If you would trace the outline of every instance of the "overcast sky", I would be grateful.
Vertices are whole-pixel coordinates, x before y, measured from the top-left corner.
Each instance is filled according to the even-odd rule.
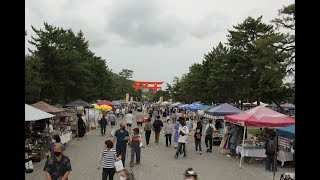
[[[262,14],[264,22],[268,22],[278,16],[278,9],[295,2],[291,0],[196,0],[76,0],[26,0],[25,19],[25,24],[28,35],[26,39],[26,54],[27,52],[27,47],[32,47],[27,42],[33,34],[31,24],[37,28],[43,28],[43,22],[47,22],[55,26],[61,26],[64,28],[70,28],[75,32],[82,30],[87,40],[89,40],[89,47],[96,55],[101,57],[106,60],[106,64],[113,72],[118,73],[123,69],[130,69],[134,71],[132,80],[159,81],[163,81],[171,84],[174,76],[181,77],[182,74],[187,73],[190,66],[194,63],[201,63],[204,55],[220,42],[226,43],[227,30],[232,28],[232,26],[242,22],[249,16],[256,18]]]

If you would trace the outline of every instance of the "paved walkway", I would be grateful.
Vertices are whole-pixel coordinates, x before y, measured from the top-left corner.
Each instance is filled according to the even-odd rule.
[[[219,147],[215,146],[213,148],[213,153],[196,154],[193,143],[191,141],[187,146],[188,157],[186,159],[179,155],[179,159],[174,159],[175,150],[172,143],[172,147],[167,148],[163,136],[160,140],[159,144],[154,144],[154,133],[151,133],[150,146],[142,149],[141,164],[133,167],[132,169],[137,180],[174,180],[183,178],[182,174],[187,168],[192,167],[198,172],[200,180],[272,180],[273,174],[264,170],[264,164],[245,164],[241,170],[239,167],[239,161],[235,158],[229,158],[221,153]],[[97,170],[97,163],[101,152],[104,146],[104,141],[112,138],[107,134],[110,133],[110,129],[107,129],[106,135],[102,136],[99,129],[87,134],[86,138],[81,140],[72,140],[69,147],[66,148],[65,154],[70,158],[72,166],[72,171],[69,177],[70,180],[101,180],[101,175],[102,171]],[[46,161],[44,160],[38,163],[34,163],[34,172],[30,174],[26,174],[26,180],[40,180],[45,179],[42,170]],[[278,166],[278,171],[276,174],[276,180],[280,179],[280,174],[285,171],[288,172],[294,172],[294,168],[288,168],[284,169]],[[126,165],[129,165],[130,156],[127,152]],[[115,180],[119,179],[119,174],[115,174]],[[202,142],[203,151],[205,151],[205,144]],[[136,123],[132,126],[136,128]]]

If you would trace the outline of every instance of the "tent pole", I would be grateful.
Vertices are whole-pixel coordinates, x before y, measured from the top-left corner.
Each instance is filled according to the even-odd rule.
[[[248,127],[244,126],[244,131],[243,135],[242,148],[241,153],[240,164],[240,168],[242,168],[242,163],[244,152],[244,147],[245,133],[247,128]]]
[[[273,167],[273,180],[275,180],[275,169],[277,161],[277,156],[278,152],[277,154],[278,140],[278,136],[277,134],[276,139],[275,153],[274,160],[273,164],[274,162]]]

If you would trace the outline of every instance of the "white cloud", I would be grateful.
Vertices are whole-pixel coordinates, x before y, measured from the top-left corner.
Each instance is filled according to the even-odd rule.
[[[71,28],[75,33],[81,29],[89,43],[91,50],[106,60],[108,66],[116,72],[120,72],[122,68],[128,68],[134,71],[134,79],[155,81],[162,80],[171,83],[174,76],[180,76],[184,73],[188,72],[188,67],[195,62],[201,62],[204,54],[211,50],[219,41],[226,42],[227,29],[232,29],[233,25],[243,22],[245,18],[249,16],[256,17],[263,15],[263,22],[269,22],[278,15],[278,10],[284,6],[293,3],[293,0],[243,0],[239,1],[233,0],[202,0],[198,1],[190,0],[110,0],[93,0],[89,1],[85,0],[57,0],[53,1],[45,0],[26,0],[26,10],[25,23],[28,34],[26,41],[26,48],[31,46],[27,42],[33,34],[30,26],[32,25],[38,28],[43,28],[43,22],[45,21],[55,26],[61,26],[65,28]]]

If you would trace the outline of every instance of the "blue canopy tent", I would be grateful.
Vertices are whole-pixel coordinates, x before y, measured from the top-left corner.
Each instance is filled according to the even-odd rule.
[[[183,104],[179,102],[177,102],[173,104],[172,103],[171,107],[175,107]]]
[[[276,134],[279,136],[285,136],[289,138],[294,139],[295,137],[295,125],[293,125],[291,126],[285,127],[277,129],[276,130]]]
[[[206,113],[213,116],[223,116],[239,113],[243,111],[227,103],[225,103],[220,105],[207,110],[205,110],[205,114]]]
[[[178,108],[186,108],[190,105],[188,104],[181,104],[183,105],[179,105]]]
[[[117,100],[115,100],[111,102],[116,106],[122,105],[121,104],[121,102]]]
[[[192,105],[188,106],[188,108],[187,109],[191,111],[196,112],[199,110],[205,109],[209,107],[208,105],[198,104],[200,105]]]

